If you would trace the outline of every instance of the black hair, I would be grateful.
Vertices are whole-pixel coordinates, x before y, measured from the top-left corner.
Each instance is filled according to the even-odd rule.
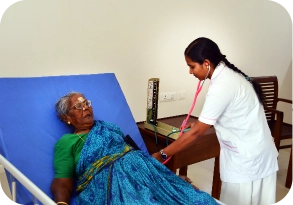
[[[208,59],[212,64],[213,64],[215,68],[221,61],[225,63],[227,67],[240,74],[248,81],[251,83],[256,93],[261,104],[265,105],[265,102],[263,92],[261,87],[258,83],[253,81],[252,78],[247,75],[227,60],[226,56],[222,54],[217,44],[211,40],[207,38],[203,37],[200,37],[191,42],[185,50],[184,55],[189,58],[194,62],[196,62],[200,64],[203,64],[204,60]]]

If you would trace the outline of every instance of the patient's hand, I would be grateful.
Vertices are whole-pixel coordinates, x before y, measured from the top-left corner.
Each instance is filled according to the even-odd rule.
[[[163,162],[161,155],[161,153],[159,152],[155,152],[157,153],[153,153],[152,156],[153,157],[159,161],[159,162]]]
[[[66,202],[68,205],[70,201],[70,197],[73,190],[73,179],[71,178],[54,178],[51,185],[51,191],[53,195],[54,201],[57,202]]]
[[[195,189],[199,190],[199,188],[193,185],[191,179],[186,176],[182,175],[179,175],[179,177],[192,185]]]

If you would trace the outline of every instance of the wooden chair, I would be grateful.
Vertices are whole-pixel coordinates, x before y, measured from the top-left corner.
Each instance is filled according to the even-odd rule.
[[[260,77],[253,77],[253,81],[254,81],[260,84],[262,88],[262,90],[265,96],[265,103],[264,107],[267,120],[273,136],[277,150],[288,148],[292,148],[292,144],[280,145],[281,140],[288,139],[292,139],[292,125],[287,123],[284,123],[283,120],[284,113],[278,110],[277,109],[277,103],[280,101],[287,103],[291,103],[292,105],[292,100],[285,99],[281,98],[278,98],[278,80],[276,76],[264,76]],[[293,174],[288,172],[287,177],[287,179],[291,177],[292,180],[292,175]],[[292,181],[291,182],[291,183],[286,183],[286,187],[290,189]],[[288,168],[292,166],[292,160],[290,160]]]

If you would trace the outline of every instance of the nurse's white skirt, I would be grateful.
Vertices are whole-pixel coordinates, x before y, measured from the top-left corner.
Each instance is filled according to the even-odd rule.
[[[250,182],[246,183],[230,183],[222,182],[220,201],[228,205],[267,205],[274,204],[276,200],[276,185],[277,171],[275,173],[264,178]]]

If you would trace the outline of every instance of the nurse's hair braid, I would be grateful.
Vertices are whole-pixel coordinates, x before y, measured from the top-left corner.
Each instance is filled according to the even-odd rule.
[[[216,67],[221,61],[225,63],[227,67],[240,74],[248,81],[251,83],[256,93],[261,104],[265,105],[265,102],[263,93],[261,87],[258,83],[254,82],[253,79],[244,73],[242,71],[232,64],[227,60],[225,55],[222,54],[217,44],[211,40],[207,38],[203,37],[200,37],[191,42],[185,50],[184,54],[185,56],[190,58],[193,62],[196,62],[200,64],[203,64],[204,60],[208,59],[212,64]]]
[[[227,60],[225,55],[221,55],[223,56],[222,60],[225,64],[227,67],[240,74],[244,77],[245,77],[245,79],[251,83],[256,93],[261,104],[265,105],[265,98],[263,94],[262,88],[261,87],[257,82],[253,81],[253,79],[247,75],[235,66]]]

